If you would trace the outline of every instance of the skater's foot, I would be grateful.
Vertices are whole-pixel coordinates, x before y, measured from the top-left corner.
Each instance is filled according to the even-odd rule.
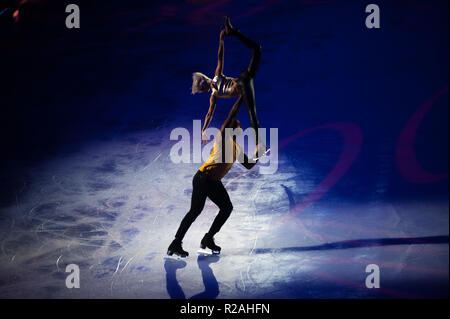
[[[225,35],[228,36],[232,35],[236,29],[231,25],[230,19],[227,15],[226,17],[225,15],[224,20]]]
[[[182,243],[180,240],[176,239],[175,238],[169,246],[167,252],[166,259],[183,259],[189,256],[189,253],[183,250],[182,247]]]
[[[207,255],[214,254],[220,254],[221,248],[221,247],[216,245],[212,236],[208,234],[207,232],[201,241],[200,248],[201,248],[198,252],[201,254]]]

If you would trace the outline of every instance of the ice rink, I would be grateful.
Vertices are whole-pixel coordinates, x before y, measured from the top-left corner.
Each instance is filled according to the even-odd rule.
[[[186,261],[165,261],[163,257],[179,223],[189,207],[193,176],[199,164],[172,164],[169,157],[171,143],[164,138],[171,130],[162,127],[155,133],[134,134],[115,140],[94,143],[78,152],[29,169],[33,177],[16,195],[15,205],[2,210],[0,271],[1,297],[52,298],[197,298],[341,298],[378,297],[387,298],[442,297],[448,292],[448,201],[410,201],[383,202],[375,196],[370,202],[354,203],[331,197],[326,201],[313,202],[308,208],[298,208],[306,194],[313,193],[320,178],[306,162],[301,166],[284,153],[280,154],[277,174],[261,175],[256,167],[249,172],[237,163],[224,181],[235,209],[215,241],[223,248],[220,257],[198,257],[196,253],[200,240],[217,212],[215,205],[208,200],[205,209],[190,229],[184,241],[184,248],[191,253]],[[366,267],[371,263],[380,267],[381,289],[369,289],[365,287]],[[80,289],[67,289],[65,284],[67,264],[77,264],[80,268]],[[291,211],[299,213],[285,220]]]

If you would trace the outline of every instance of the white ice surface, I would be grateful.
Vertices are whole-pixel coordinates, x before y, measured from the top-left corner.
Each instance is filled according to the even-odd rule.
[[[186,235],[182,246],[191,253],[184,266],[168,264],[162,259],[181,219],[189,208],[193,177],[200,164],[173,164],[168,156],[173,141],[169,141],[169,128],[162,128],[157,132],[134,133],[109,141],[96,141],[70,154],[29,168],[30,179],[16,194],[15,205],[2,209],[0,227],[0,297],[53,298],[168,298],[181,288],[187,299],[206,290],[201,272],[211,287],[206,287],[207,297],[230,298],[255,298],[414,297],[419,293],[404,287],[421,285],[448,280],[448,244],[401,245],[339,249],[301,249],[307,247],[350,240],[448,235],[448,202],[428,202],[414,201],[390,203],[382,201],[357,204],[345,201],[329,204],[320,200],[294,219],[281,223],[280,218],[289,212],[291,206],[286,189],[297,194],[308,194],[314,187],[313,182],[298,177],[299,171],[284,154],[280,154],[278,173],[271,175],[260,175],[256,169],[248,171],[238,165],[234,166],[223,182],[229,192],[234,208],[231,216],[215,240],[223,249],[217,260],[196,260],[200,240],[209,227],[218,209],[208,200],[203,211]],[[365,288],[365,266],[374,263],[381,267],[383,291],[376,291]],[[73,263],[80,266],[81,289],[67,289],[65,267]],[[279,250],[286,247],[301,248],[296,250]]]

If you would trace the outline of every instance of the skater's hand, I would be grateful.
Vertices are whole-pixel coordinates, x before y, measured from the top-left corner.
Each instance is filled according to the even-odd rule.
[[[209,139],[207,135],[206,136],[205,132],[202,132],[202,144],[204,144],[208,143]]]

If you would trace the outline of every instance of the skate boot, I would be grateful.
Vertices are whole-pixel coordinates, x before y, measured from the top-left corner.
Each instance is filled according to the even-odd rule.
[[[269,156],[270,154],[270,148],[267,147],[264,142],[260,141],[256,146],[253,155],[253,161],[256,161],[260,159],[264,156]]]
[[[170,245],[169,246],[167,252],[167,256],[166,254],[165,259],[183,259],[190,255],[189,254],[189,253],[183,250],[182,247],[182,243],[180,240],[174,239]]]
[[[221,248],[221,247],[216,245],[214,242],[213,236],[212,238],[207,232],[201,241],[200,248],[197,252],[202,255],[207,255],[220,254]]]
[[[230,19],[227,15],[226,17],[225,15],[223,25],[224,23],[225,34],[226,36],[230,36],[234,34],[237,30],[237,29],[232,26],[230,20]]]

